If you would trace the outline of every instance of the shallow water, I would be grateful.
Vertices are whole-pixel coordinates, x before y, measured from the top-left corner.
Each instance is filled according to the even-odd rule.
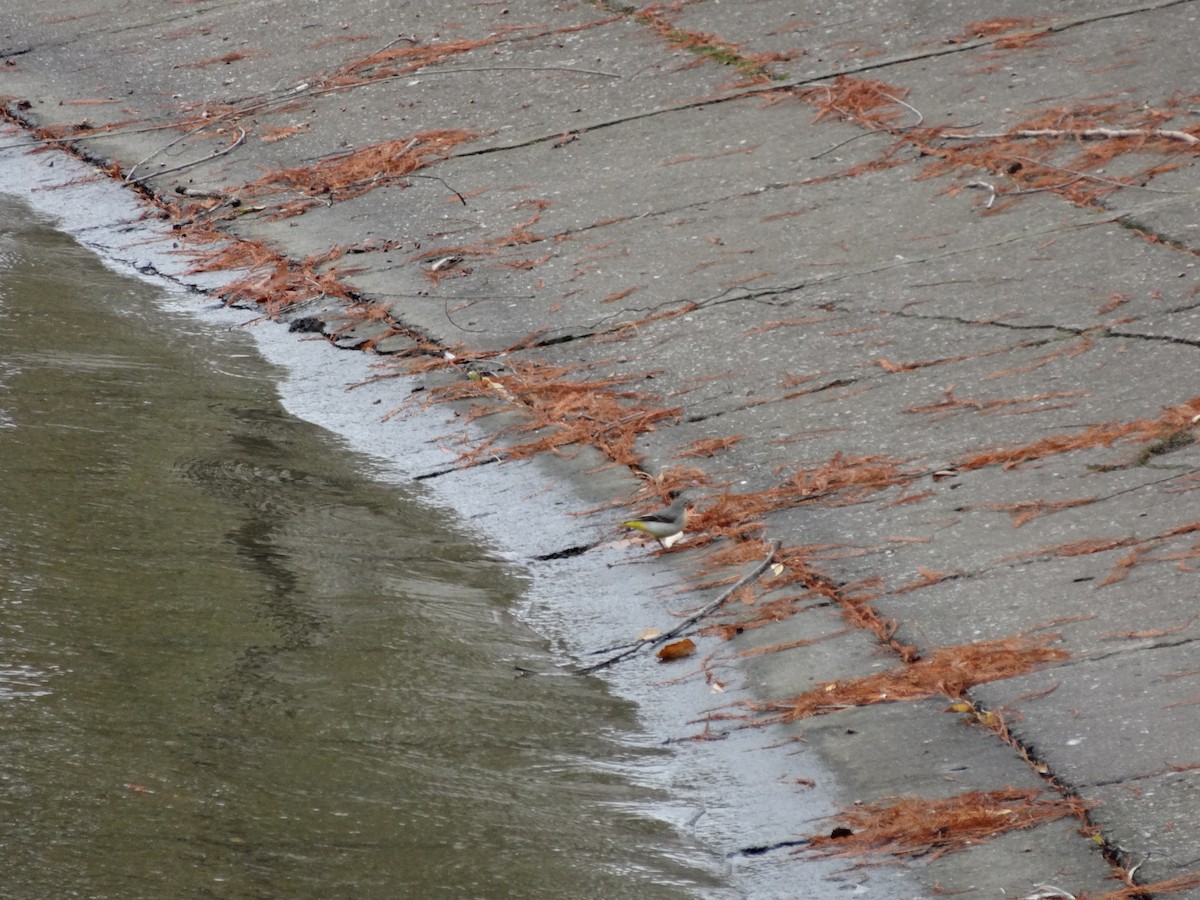
[[[419,492],[371,478],[373,463],[319,428],[286,415],[275,399],[273,373],[241,336],[162,309],[160,289],[118,275],[11,199],[0,197],[0,611],[0,893],[11,897],[634,897],[727,896],[719,862],[651,815],[659,800],[637,774],[659,763],[639,737],[633,709],[591,678],[514,678],[514,665],[553,669],[542,640],[507,615],[527,586],[526,572],[490,554],[473,533],[423,501]]]

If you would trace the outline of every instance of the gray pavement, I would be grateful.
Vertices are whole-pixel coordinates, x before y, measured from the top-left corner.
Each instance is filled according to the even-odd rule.
[[[1200,734],[1197,677],[1200,446],[1193,442],[1200,408],[1196,155],[1200,146],[1195,39],[1200,3],[877,3],[693,2],[636,10],[613,3],[225,2],[124,4],[9,0],[0,16],[0,88],[11,116],[145,182],[167,204],[185,246],[203,225],[268,245],[294,261],[351,248],[344,256],[257,286],[298,301],[283,316],[323,315],[340,344],[427,363],[453,350],[436,383],[463,383],[465,362],[497,369],[563,366],[597,398],[612,396],[632,413],[595,438],[602,451],[668,483],[695,482],[700,523],[732,535],[711,543],[701,534],[671,550],[699,572],[739,539],[756,549],[760,530],[726,515],[725,499],[794,483],[762,510],[766,538],[782,540],[793,568],[760,584],[759,600],[734,614],[748,620],[774,600],[777,620],[734,636],[730,653],[818,639],[745,660],[742,677],[752,696],[770,702],[903,665],[897,646],[920,654],[977,641],[1051,636],[1066,660],[969,689],[977,716],[947,711],[956,694],[844,709],[779,727],[834,769],[848,806],[911,793],[933,799],[975,790],[1035,787],[1088,804],[1088,821],[1062,819],[911,864],[925,884],[978,896],[1025,896],[1047,883],[1079,895],[1114,889],[1130,870],[1138,884],[1200,873]],[[322,161],[390,140],[395,158],[421,158],[420,178],[371,172],[315,183]],[[297,167],[310,176],[281,193],[250,185],[270,171]],[[841,482],[865,456],[892,473],[865,489]],[[644,408],[680,409],[633,436],[633,390]],[[866,603],[893,639],[844,625]],[[679,457],[692,441],[741,437],[710,457]],[[509,394],[561,411],[517,378]],[[345,290],[347,319],[327,312]]]

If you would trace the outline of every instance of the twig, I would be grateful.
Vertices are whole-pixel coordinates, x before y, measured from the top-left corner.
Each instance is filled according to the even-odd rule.
[[[410,74],[422,76],[478,72],[505,71],[560,71],[577,74],[601,76],[616,79],[622,78],[622,74],[598,70],[594,70],[565,66],[546,65],[542,66],[526,65],[501,65],[497,66],[460,67],[449,69],[441,69],[421,68]]]
[[[322,192],[328,196],[330,206],[335,192],[351,190],[378,185],[384,185],[407,179],[420,178],[439,181],[466,206],[468,205],[464,196],[439,176],[408,173],[389,175],[377,173],[369,177],[350,182]],[[410,148],[406,147],[399,156]],[[415,143],[416,139],[409,144]]]
[[[453,320],[449,306],[450,298],[444,299],[444,314],[448,322],[453,326],[464,332],[475,333],[484,333],[489,329],[483,328],[472,328],[461,325]]]
[[[1116,129],[1103,127],[1084,129],[1020,129],[1008,132],[956,134],[942,134],[941,137],[948,140],[968,140],[1030,138],[1049,137],[1061,138],[1066,137],[1082,140],[1104,140],[1118,138],[1151,138],[1158,137],[1181,141],[1191,145],[1200,144],[1200,138],[1184,131],[1160,129]]]
[[[1036,166],[1074,176],[1068,181],[1058,184],[1022,190],[1003,192],[1002,197],[1013,197],[1049,191],[1060,191],[1081,180],[1088,180],[1121,188],[1128,188],[1167,194],[1181,194],[1189,192],[1150,187],[1146,185],[1134,184],[1066,168],[1024,156],[1016,155],[1011,158]],[[992,183],[981,181],[971,181],[965,185],[970,189],[990,190],[990,195],[984,209],[991,209],[1000,193]]]
[[[843,141],[813,156],[809,157],[812,160],[816,160],[853,142],[862,138],[877,134],[886,134],[886,132],[871,130],[862,132]]]
[[[1049,884],[1040,884],[1035,887],[1033,891],[1018,899],[1020,900],[1076,900],[1075,895],[1053,885]]]
[[[204,157],[139,177],[135,179],[130,178],[133,170],[125,177],[125,183],[133,185],[140,184],[153,177],[160,176],[183,170],[226,155],[244,143],[247,133],[242,126],[238,126],[239,136],[229,145]]]
[[[985,209],[991,209],[997,196],[996,188],[991,183],[980,181],[973,181],[966,184],[967,189],[978,189],[990,191],[990,195],[985,205]]]
[[[444,179],[439,176],[422,174],[410,173],[401,177],[410,178],[421,178],[440,181],[446,189],[450,191],[457,196],[464,206],[468,205],[466,199],[462,194],[447,183]]]
[[[589,651],[588,656],[597,656],[612,653],[615,651],[624,650],[637,645],[638,641],[631,642],[602,648],[597,650]]]
[[[914,129],[920,126],[924,120],[923,114],[915,107],[890,93],[873,88],[877,94],[892,102],[904,107],[917,117],[915,122],[911,125],[893,129],[885,126],[871,127],[865,118],[854,114],[834,104],[832,96],[832,86],[824,82],[812,83],[812,87],[824,87],[827,93],[826,103],[830,109],[834,110],[848,120],[860,122],[864,127],[868,127],[871,133],[878,133],[893,134],[899,131],[905,131]]]
[[[230,198],[227,192],[209,191],[189,188],[180,184],[175,190],[177,194],[190,198],[207,199],[218,199],[228,203]]]
[[[261,99],[245,106],[230,110],[220,115],[210,118],[163,146],[156,149],[148,156],[136,163],[128,172],[125,179],[127,183],[139,183],[140,181],[131,181],[133,174],[138,168],[177,144],[196,134],[224,121],[257,112],[267,107],[272,103],[289,95],[297,94],[308,88],[306,84],[279,92],[274,96]]]
[[[135,171],[150,160],[184,140],[221,122],[260,111],[276,101],[308,90],[310,86],[306,83],[282,90],[207,120],[154,151],[134,165],[126,175],[127,183]],[[30,145],[41,144],[66,144],[74,141],[126,136],[180,128],[179,122],[168,122],[163,124],[138,128],[101,130],[102,126],[97,128],[52,138],[29,139],[26,143]]]
[[[904,127],[910,129],[916,128],[922,124],[924,120],[923,114],[917,109],[903,100],[886,92],[878,91],[882,96],[900,105],[905,107],[917,116],[917,121],[909,126]]]
[[[363,60],[368,60],[390,49],[397,44],[404,41],[414,44],[420,43],[415,34],[410,36],[401,34],[396,38],[364,57]]]
[[[1006,192],[1005,197],[1019,196],[1039,193],[1044,192],[1052,192],[1064,190],[1074,184],[1089,177],[1085,174],[1081,173],[1067,181],[1042,187]]]
[[[1176,194],[1191,193],[1188,191],[1163,189],[1125,182],[1090,173],[1083,172],[1054,165],[1045,161],[1019,155],[1013,155],[1014,159],[1076,176],[1076,180],[1082,178],[1123,188],[1130,188],[1159,193]]]
[[[575,671],[575,674],[584,675],[606,668],[637,653],[641,648],[661,644],[676,637],[716,610],[740,589],[760,577],[773,561],[781,546],[781,542],[777,540],[771,543],[767,556],[732,586],[698,612],[688,617],[666,632],[651,638],[641,639],[630,645],[620,653],[599,662]]]
[[[59,137],[31,138],[25,140],[20,144],[11,146],[26,146],[64,144],[72,141],[87,140],[110,137],[119,137],[175,129],[179,127],[177,122],[171,122],[162,124],[128,129],[109,128],[102,126],[65,134]]]

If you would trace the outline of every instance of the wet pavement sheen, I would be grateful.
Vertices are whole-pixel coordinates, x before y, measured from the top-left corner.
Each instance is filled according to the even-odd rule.
[[[633,779],[657,754],[626,742],[636,725],[631,709],[592,679],[513,679],[514,663],[545,666],[543,642],[505,614],[527,583],[520,568],[499,560],[403,489],[370,479],[371,461],[343,449],[332,435],[284,413],[274,396],[271,369],[252,354],[243,334],[223,334],[155,306],[159,290],[108,271],[87,251],[7,198],[0,201],[0,617],[0,826],[4,896],[181,897],[623,897],[723,896],[718,863],[648,813],[656,797]]]

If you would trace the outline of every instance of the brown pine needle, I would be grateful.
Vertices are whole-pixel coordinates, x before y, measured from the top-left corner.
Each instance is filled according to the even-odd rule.
[[[674,454],[674,458],[703,457],[710,458],[719,452],[735,445],[743,439],[743,435],[731,435],[726,437],[695,440],[682,447]]]
[[[903,665],[890,671],[828,684],[787,699],[747,704],[752,711],[764,714],[752,723],[758,725],[789,722],[846,708],[888,702],[918,700],[940,695],[958,701],[974,686],[1027,673],[1070,656],[1065,650],[1047,646],[1059,636],[1049,635],[1036,640],[1014,637],[941,648],[935,651],[930,658]]]
[[[898,595],[941,583],[941,582],[961,577],[964,573],[958,570],[954,571],[940,572],[927,569],[923,567],[918,567],[919,578],[891,591],[894,595]]]
[[[271,172],[243,186],[242,190],[251,194],[272,193],[291,190],[300,192],[307,196],[343,200],[358,196],[385,184],[393,183],[445,156],[452,147],[478,137],[472,132],[456,128],[421,132],[409,138],[386,141],[358,148],[346,153],[320,160],[312,165],[286,168]]]
[[[1090,504],[1096,501],[1096,497],[1090,497],[1063,501],[1031,500],[1005,504],[984,504],[974,508],[1001,511],[1009,513],[1013,521],[1013,527],[1018,528],[1035,518],[1062,510]]]
[[[1073,433],[1054,435],[1017,447],[992,449],[976,453],[958,461],[956,466],[963,471],[999,464],[1008,470],[1024,463],[1047,456],[1100,447],[1106,447],[1123,438],[1132,438],[1143,441],[1157,440],[1192,425],[1192,420],[1200,411],[1200,397],[1195,397],[1185,402],[1166,409],[1160,418],[1096,424]]]
[[[1089,900],[1141,900],[1146,897],[1159,896],[1181,892],[1195,887],[1200,886],[1200,873],[1190,873],[1157,882],[1140,885],[1130,885],[1115,891],[1103,893],[1089,898]]]
[[[903,797],[887,803],[858,805],[834,816],[836,826],[828,834],[809,835],[806,846],[799,850],[825,857],[870,854],[912,859],[923,857],[934,859],[1004,834],[1058,820],[1082,815],[1084,807],[1080,801],[1061,797],[1046,797],[1040,788],[1010,789],[993,791],[973,791],[946,798]]]

